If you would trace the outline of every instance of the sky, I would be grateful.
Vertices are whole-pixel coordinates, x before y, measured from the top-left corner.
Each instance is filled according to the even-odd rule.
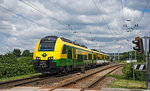
[[[130,50],[130,44],[129,40],[133,40],[137,37],[150,36],[150,29],[149,25],[150,19],[150,0],[0,0],[0,54],[4,54],[12,51],[16,48],[22,51],[27,49],[33,52],[36,45],[39,39],[48,36],[53,36],[64,37],[77,42],[88,47],[90,49],[95,49],[100,50],[104,52],[110,53],[117,52],[125,52]],[[133,28],[137,24],[139,26],[134,28],[130,35],[128,28]],[[127,24],[127,27],[123,27],[124,24]],[[130,19],[132,21],[126,21]]]

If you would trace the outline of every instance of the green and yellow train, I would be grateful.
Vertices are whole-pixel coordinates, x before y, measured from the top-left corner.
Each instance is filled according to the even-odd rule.
[[[105,54],[106,53],[101,53],[95,50],[88,49],[86,46],[77,44],[77,43],[71,41],[62,37],[62,38],[55,36],[47,36],[45,37],[40,39],[35,48],[33,59],[34,61],[34,69],[39,73],[48,73],[63,72],[67,72],[76,69],[91,67],[95,66],[99,63],[96,61],[100,61],[105,60],[102,62],[100,62],[101,64],[104,63],[108,62],[109,58],[109,55]]]

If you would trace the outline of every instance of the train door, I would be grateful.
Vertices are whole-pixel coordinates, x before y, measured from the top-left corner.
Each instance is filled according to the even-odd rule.
[[[73,53],[74,59],[73,60],[74,68],[76,68],[76,48],[73,48]]]
[[[68,46],[66,47],[67,53],[67,60],[65,64],[67,65],[65,66],[68,66],[72,60],[72,47]]]

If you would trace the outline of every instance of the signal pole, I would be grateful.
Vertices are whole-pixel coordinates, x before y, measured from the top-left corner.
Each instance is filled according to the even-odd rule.
[[[138,56],[136,54],[136,50],[135,53],[135,60],[137,60],[136,56]]]
[[[133,47],[134,50],[135,50],[140,54],[144,53],[144,49],[143,49],[143,40],[141,39],[144,38],[145,41],[145,56],[146,56],[145,59],[147,61],[145,63],[146,64],[146,88],[149,89],[149,74],[150,74],[150,64],[149,64],[149,51],[148,51],[148,43],[147,43],[148,40],[150,40],[150,37],[145,36],[145,37],[142,37],[142,38],[138,37],[135,38],[135,40],[133,40],[133,43],[136,44],[136,47]],[[150,48],[150,45],[149,45],[149,48]],[[150,41],[149,41],[150,42]],[[149,44],[150,44],[150,43]],[[149,50],[150,50],[150,49]]]
[[[145,36],[144,38],[145,40],[145,53],[146,59],[145,57],[146,63],[146,88],[149,89],[149,69],[150,71],[149,66],[150,66],[149,63],[149,56],[148,52],[149,54],[147,44],[147,40],[150,39],[150,37]],[[150,46],[150,45],[149,44],[149,46]]]

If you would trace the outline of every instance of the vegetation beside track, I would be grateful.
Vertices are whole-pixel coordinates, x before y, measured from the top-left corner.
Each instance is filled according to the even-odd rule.
[[[145,81],[139,81],[135,80],[134,82],[134,80],[130,80],[117,78],[117,80],[116,80],[109,85],[109,88],[120,88],[133,89],[146,89],[146,86]]]
[[[15,78],[17,79],[22,78],[25,74],[25,76],[29,76],[27,75],[31,76],[36,73],[35,72],[35,70],[34,72],[32,57],[33,53],[29,53],[31,52],[28,50],[24,50],[22,54],[21,55],[21,51],[18,49],[14,49],[13,52],[10,52],[4,55],[0,55],[0,81],[2,81],[6,79],[10,79],[9,78],[14,80]]]
[[[139,55],[136,55],[137,62],[135,63],[127,63],[124,67],[122,71],[123,73],[123,75],[119,75],[115,74],[111,75],[108,75],[108,77],[112,77],[116,79],[117,80],[114,80],[111,84],[110,83],[108,87],[111,88],[119,88],[134,89],[146,89],[145,76],[145,71],[139,70],[134,71],[135,78],[133,81],[133,65],[136,64],[145,64],[145,55],[143,54]],[[120,57],[120,62],[127,62],[123,60],[130,60],[128,59],[129,55],[129,52],[125,52],[121,54]],[[135,53],[136,52],[132,51],[132,59],[136,58],[135,57]]]
[[[108,87],[111,88],[119,88],[134,89],[146,89],[145,76],[145,71],[135,71],[135,80],[133,80],[133,63],[129,63],[127,64],[126,64],[122,71],[123,71],[123,75],[119,75],[115,74],[111,75],[108,75],[108,77],[112,77],[116,79],[117,80],[113,81],[111,84],[110,83]]]
[[[133,63],[130,63],[126,64],[124,68],[123,67],[124,78],[127,79],[133,79]],[[145,72],[147,71],[139,70],[138,71],[134,71],[135,79],[135,80],[144,81],[145,79],[145,75],[146,73]]]
[[[4,78],[0,78],[0,82],[2,82],[14,80],[19,79],[26,78],[38,75],[40,75],[40,73],[32,73],[34,74],[30,73],[32,74],[23,75],[12,77]]]

